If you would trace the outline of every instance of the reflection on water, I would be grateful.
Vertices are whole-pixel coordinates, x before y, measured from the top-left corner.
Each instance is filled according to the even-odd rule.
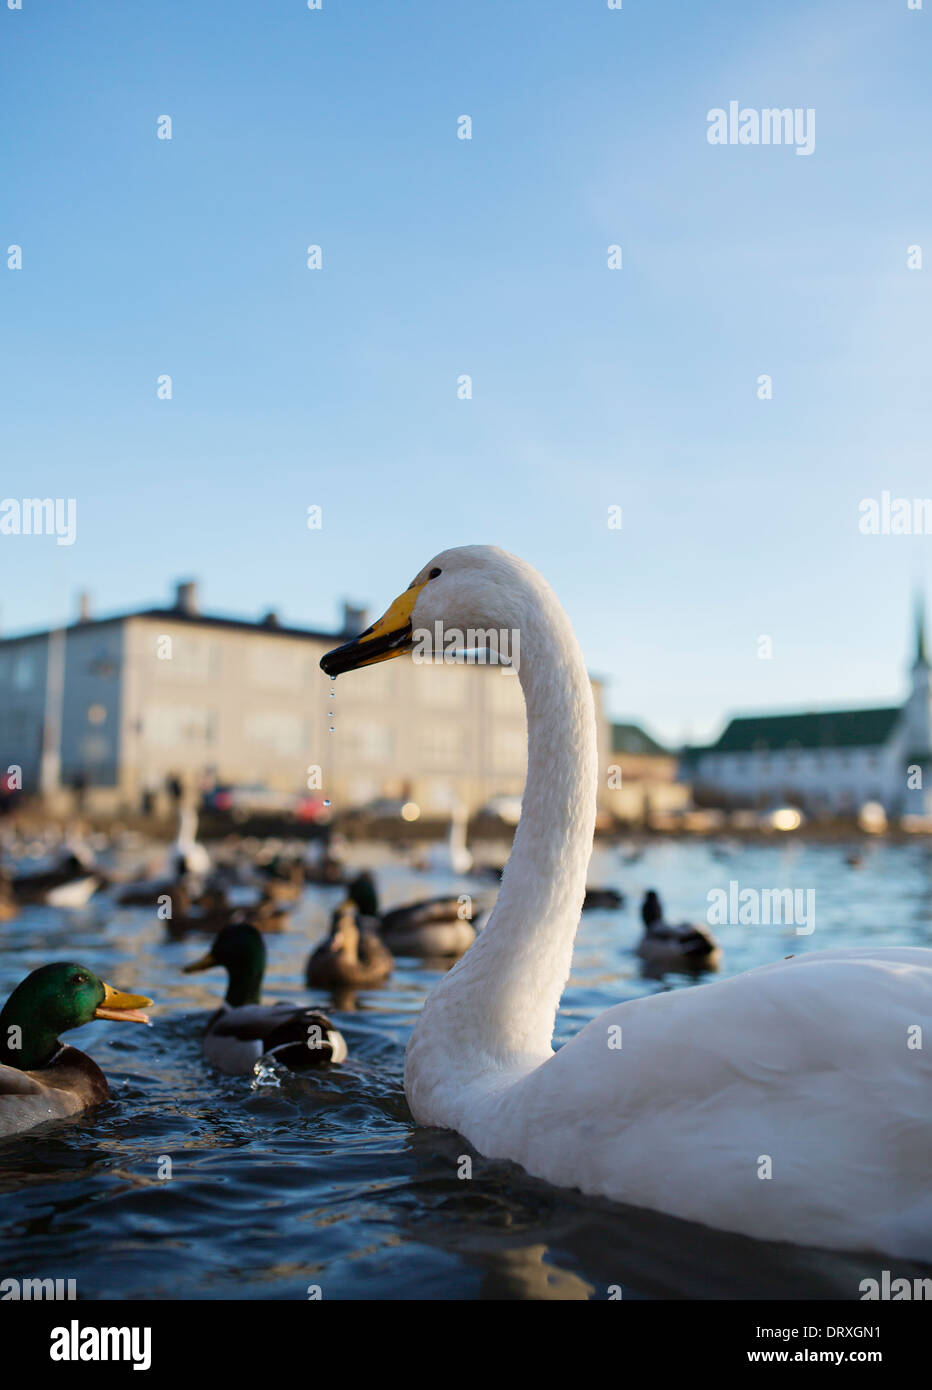
[[[351,1051],[344,1067],[264,1086],[212,1073],[199,1053],[202,1016],[214,1004],[220,979],[182,976],[181,967],[201,945],[197,938],[172,942],[146,909],[114,909],[103,899],[74,914],[32,907],[1,928],[0,991],[4,996],[33,967],[53,959],[78,959],[115,984],[156,998],[152,1030],[95,1023],[72,1037],[100,1063],[111,1081],[113,1100],[98,1110],[0,1145],[0,1265],[7,1276],[76,1278],[79,1297],[306,1298],[312,1284],[327,1298],[514,1298],[555,1299],[691,1297],[857,1298],[860,1279],[876,1276],[882,1260],[764,1244],[547,1186],[506,1163],[485,1161],[458,1135],[413,1127],[402,1088],[403,1053],[412,1022],[439,969],[404,959],[386,987],[337,998],[302,986],[305,960],[341,890],[309,890],[287,934],[270,936],[266,996],[329,1005]],[[809,937],[775,927],[720,927],[726,975],[787,955],[834,945],[932,944],[932,860],[922,845],[877,846],[856,869],[847,863],[845,846],[721,846],[653,845],[633,864],[611,850],[600,853],[591,876],[593,883],[614,883],[629,893],[625,910],[585,914],[556,1035],[562,1043],[605,1006],[664,988],[703,988],[702,981],[645,979],[632,952],[641,930],[637,907],[646,886],[660,890],[670,919],[703,918],[707,891],[737,878],[742,887],[802,887],[816,890],[816,930]],[[383,873],[385,906],[447,886],[394,868]],[[456,1177],[464,1154],[472,1156],[472,1179]]]

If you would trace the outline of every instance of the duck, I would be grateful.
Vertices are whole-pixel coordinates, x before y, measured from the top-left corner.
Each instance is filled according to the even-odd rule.
[[[159,897],[170,936],[177,936],[193,931],[215,934],[228,924],[239,921],[247,921],[264,933],[285,931],[288,920],[288,909],[271,896],[264,893],[253,905],[245,906],[231,904],[225,891],[218,887],[208,888],[198,897],[192,897],[184,880]],[[166,904],[169,908],[168,912],[163,911]]]
[[[279,903],[293,903],[299,901],[305,884],[305,865],[299,860],[288,860],[276,855],[261,872],[264,896]]]
[[[304,858],[305,881],[309,884],[326,885],[346,885],[346,873],[344,863],[346,844],[343,836],[328,826],[320,837],[309,841]]]
[[[306,968],[306,982],[313,987],[331,988],[345,986],[365,989],[382,983],[392,974],[395,958],[376,932],[361,922],[355,902],[348,897],[332,914],[330,934],[312,952]]]
[[[582,907],[582,911],[597,910],[617,910],[624,906],[626,899],[625,894],[614,888],[607,888],[587,886]],[[479,872],[484,876],[500,882],[504,873],[504,866],[483,865]]]
[[[455,896],[443,895],[417,901],[380,913],[378,896],[374,880],[370,873],[363,871],[348,884],[349,899],[358,907],[364,925],[377,929],[382,940],[394,955],[437,957],[461,956],[474,942],[476,935],[469,895]]]
[[[624,894],[615,888],[595,887],[587,887],[582,907],[583,911],[600,909],[605,910],[617,910],[624,906],[626,899]]]
[[[85,967],[69,961],[40,966],[16,986],[0,1012],[0,1138],[24,1132],[46,1122],[74,1115],[109,1098],[110,1092],[106,1078],[93,1059],[75,1047],[61,1044],[57,1034],[79,1027],[96,1019],[146,1023],[150,1022],[143,1010],[153,1002],[146,997],[116,990]]]
[[[496,904],[476,943],[430,990],[410,1036],[404,1066],[405,1093],[416,1124],[455,1131],[487,1159],[508,1160],[548,1183],[756,1239],[929,1261],[932,1257],[932,1197],[927,1158],[932,1149],[932,1051],[910,1040],[932,1029],[932,950],[872,945],[811,950],[692,988],[656,991],[609,1007],[555,1051],[551,1043],[558,1004],[569,975],[593,842],[599,774],[596,720],[591,682],[570,620],[549,584],[532,565],[492,545],[450,548],[431,559],[376,623],[320,659],[329,679],[409,653],[425,634],[484,628],[521,633],[519,677],[528,719],[528,761],[522,813]],[[763,1155],[775,1180],[761,1181]],[[420,679],[430,679],[431,663],[420,662]]]
[[[704,928],[690,923],[670,924],[664,920],[662,906],[655,890],[647,890],[641,906],[641,915],[645,930],[642,938],[636,949],[636,954],[649,965],[665,969],[716,970],[721,962],[721,949],[712,934]]]
[[[260,1059],[269,1057],[296,1071],[341,1062],[348,1056],[344,1037],[322,1012],[289,1003],[263,1004],[259,1001],[266,964],[266,949],[261,933],[250,922],[229,923],[218,933],[207,954],[183,967],[186,975],[222,965],[227,971],[228,985],[224,1002],[209,1020],[203,1041],[203,1053],[210,1064],[227,1075],[250,1074]]]
[[[68,846],[56,865],[48,870],[16,875],[12,881],[12,888],[17,901],[22,904],[42,903],[59,908],[81,908],[105,883],[105,876],[97,870],[89,850],[74,842]]]
[[[12,881],[8,873],[0,866],[0,922],[13,920],[19,913],[19,907],[17,903]]]

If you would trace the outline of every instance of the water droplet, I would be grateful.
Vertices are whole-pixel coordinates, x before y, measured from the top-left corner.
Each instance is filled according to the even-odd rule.
[[[326,808],[331,806],[331,800],[329,799],[324,799],[323,804]]]

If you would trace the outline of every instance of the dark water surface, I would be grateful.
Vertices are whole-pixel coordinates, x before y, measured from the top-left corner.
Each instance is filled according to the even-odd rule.
[[[403,959],[388,986],[338,1002],[301,984],[310,943],[320,934],[339,890],[309,890],[286,935],[270,936],[266,996],[327,1005],[347,1041],[351,1057],[340,1069],[284,1080],[219,1077],[199,1052],[204,1014],[223,993],[222,971],[186,978],[180,968],[204,950],[204,937],[166,943],[163,927],[147,909],[116,908],[104,897],[77,913],[30,907],[0,929],[0,992],[3,998],[30,969],[55,959],[77,959],[117,986],[155,998],[152,1029],[100,1022],[66,1036],[98,1061],[110,1080],[114,1100],[97,1110],[0,1144],[0,1275],[75,1278],[79,1297],[305,1299],[316,1284],[324,1298],[606,1298],[616,1285],[626,1297],[857,1297],[860,1278],[877,1277],[884,1260],[766,1245],[549,1187],[510,1165],[472,1155],[472,1180],[457,1178],[459,1156],[473,1152],[460,1136],[413,1126],[402,1086],[404,1048],[414,1019],[438,973],[417,960]],[[623,911],[585,913],[556,1031],[561,1044],[604,1007],[661,988],[703,988],[682,978],[645,980],[631,951],[641,932],[637,906],[645,886],[660,890],[671,920],[704,919],[709,888],[793,886],[816,889],[816,930],[808,937],[780,927],[723,927],[726,975],[790,954],[837,945],[932,945],[932,854],[921,844],[871,846],[862,866],[849,867],[844,846],[771,845],[722,847],[671,843],[653,845],[633,864],[611,849],[598,854],[589,881],[619,886],[630,895]],[[381,872],[386,907],[447,886],[399,868]]]

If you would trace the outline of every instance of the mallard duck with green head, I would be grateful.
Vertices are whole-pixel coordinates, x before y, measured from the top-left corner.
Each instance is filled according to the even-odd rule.
[[[153,1002],[146,997],[118,991],[81,965],[69,962],[44,965],[31,973],[13,991],[0,1013],[0,1137],[15,1134],[47,1121],[71,1116],[110,1097],[107,1080],[95,1062],[80,1050],[60,1042],[58,1035],[97,1019],[149,1023],[147,1015],[140,1011]]]
[[[372,875],[364,871],[356,876],[348,886],[348,896],[358,907],[363,927],[372,926],[395,955],[417,955],[431,957],[460,957],[476,939],[476,928],[471,917],[471,906],[468,895],[456,896],[446,895],[420,900],[380,913],[377,889]]]
[[[261,1004],[261,990],[267,958],[263,937],[253,925],[243,922],[227,924],[215,939],[207,954],[183,968],[186,974],[221,966],[227,970],[228,984],[223,1006],[210,1018],[203,1042],[204,1054],[210,1063],[225,1074],[249,1074],[261,1057],[271,1056],[295,1071],[343,1061],[347,1055],[346,1042],[327,1017],[318,1011],[289,1003]]]

